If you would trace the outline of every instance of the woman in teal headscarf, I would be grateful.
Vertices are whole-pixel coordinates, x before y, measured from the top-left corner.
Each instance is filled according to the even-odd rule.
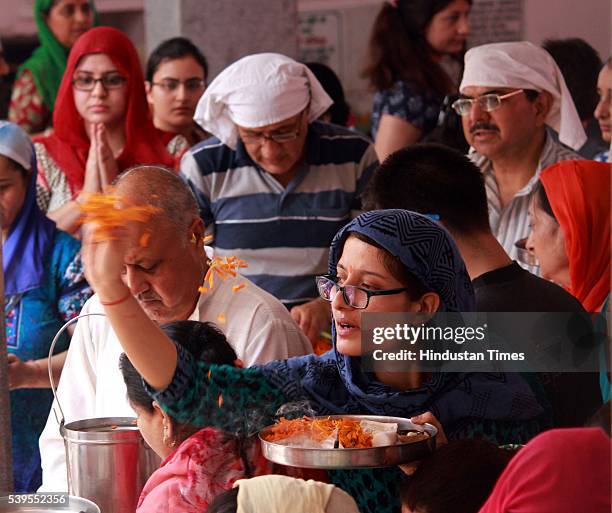
[[[36,0],[34,8],[34,16],[38,31],[40,46],[36,48],[31,57],[24,62],[20,68],[13,89],[9,111],[9,119],[19,125],[30,134],[44,131],[51,123],[55,99],[66,66],[67,56],[72,46],[78,37],[97,23],[97,15],[92,0]]]

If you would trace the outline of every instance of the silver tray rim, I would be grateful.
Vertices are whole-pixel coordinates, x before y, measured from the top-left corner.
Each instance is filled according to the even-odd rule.
[[[259,433],[263,455],[270,461],[283,465],[303,468],[326,469],[386,467],[407,463],[419,458],[412,457],[411,453],[424,453],[431,452],[435,446],[438,429],[433,425],[428,423],[422,424],[414,424],[408,418],[376,415],[347,415],[324,415],[313,417],[318,419],[337,418],[347,418],[353,420],[369,420],[377,422],[397,423],[402,430],[406,429],[425,432],[429,433],[429,438],[419,441],[367,448],[339,448],[333,449],[305,448],[284,445],[268,441],[263,438],[272,425],[264,427]],[[388,461],[377,461],[376,455],[383,455]]]

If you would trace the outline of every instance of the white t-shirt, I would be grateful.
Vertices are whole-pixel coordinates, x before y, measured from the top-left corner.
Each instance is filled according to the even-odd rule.
[[[312,345],[292,319],[286,308],[275,298],[241,276],[218,282],[212,290],[200,296],[197,307],[188,320],[213,322],[222,329],[237,355],[247,366],[312,353]],[[110,417],[135,417],[135,413],[129,405],[124,382],[118,364],[123,349],[106,318],[97,315],[79,319],[70,345],[57,392],[66,423],[89,418]],[[43,473],[43,484],[39,491],[52,492],[67,492],[67,479],[64,443],[59,432],[59,425],[53,410],[55,406],[55,401],[39,441]],[[81,314],[104,312],[96,294],[83,307]],[[232,292],[232,287],[244,283],[248,285],[237,292]],[[225,316],[226,323],[218,322],[219,315]]]

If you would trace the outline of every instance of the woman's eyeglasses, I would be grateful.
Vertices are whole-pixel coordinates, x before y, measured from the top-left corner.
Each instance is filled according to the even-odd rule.
[[[367,308],[371,297],[375,296],[392,295],[401,293],[407,291],[407,288],[400,288],[374,291],[351,285],[342,286],[338,284],[335,277],[328,275],[316,276],[316,282],[318,291],[321,298],[329,302],[333,301],[338,293],[341,292],[344,300],[347,305],[357,309],[363,309]]]
[[[205,80],[197,78],[192,78],[184,80],[175,79],[171,78],[166,78],[158,82],[152,82],[151,85],[160,87],[165,91],[169,93],[176,92],[182,84],[185,88],[189,93],[202,91],[205,87]]]
[[[503,100],[515,96],[525,91],[522,88],[503,95],[493,94],[486,94],[473,99],[469,98],[460,98],[452,103],[452,107],[459,116],[467,116],[471,111],[474,104],[478,104],[479,108],[487,112],[491,112],[499,108]]]
[[[78,74],[73,78],[72,83],[74,88],[81,91],[91,91],[95,88],[97,83],[100,82],[105,90],[119,89],[124,85],[127,80],[127,78],[118,73],[108,73],[99,78],[96,78],[92,75],[88,74]]]

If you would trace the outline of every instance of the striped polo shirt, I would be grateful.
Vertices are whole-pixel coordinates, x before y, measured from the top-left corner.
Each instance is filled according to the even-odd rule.
[[[213,245],[216,257],[235,255],[249,263],[242,273],[256,284],[271,293],[289,307],[317,297],[314,276],[326,273],[329,246],[336,232],[360,210],[360,195],[378,163],[373,146],[365,137],[337,126],[315,121],[309,125],[305,146],[305,158],[296,175],[285,188],[252,160],[240,140],[235,151],[214,138],[201,142],[185,154],[181,163],[181,173],[195,194],[208,234],[214,235]]]
[[[533,176],[529,181],[513,198],[505,207],[501,208],[501,199],[492,163],[488,158],[473,151],[469,156],[473,163],[480,168],[484,176],[489,212],[489,219],[492,232],[508,254],[513,260],[517,260],[518,254],[515,242],[529,235],[529,217],[528,212],[530,200],[534,194],[542,170],[558,161],[583,159],[578,154],[555,142],[547,132],[544,146],[541,153],[538,165]],[[527,266],[521,263],[523,267],[535,274],[539,274],[539,269],[532,266]]]

